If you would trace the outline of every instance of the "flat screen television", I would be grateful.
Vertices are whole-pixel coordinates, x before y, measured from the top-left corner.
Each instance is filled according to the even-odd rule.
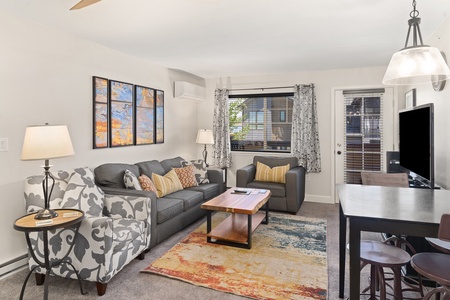
[[[399,111],[399,151],[400,169],[408,173],[414,180],[416,185],[434,188],[435,179],[434,168],[434,108],[433,103],[430,103]]]

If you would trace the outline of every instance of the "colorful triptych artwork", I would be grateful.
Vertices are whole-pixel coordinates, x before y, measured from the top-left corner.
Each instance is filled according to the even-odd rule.
[[[164,142],[164,92],[159,90],[94,76],[93,81],[94,117],[94,149],[100,148],[155,144]]]

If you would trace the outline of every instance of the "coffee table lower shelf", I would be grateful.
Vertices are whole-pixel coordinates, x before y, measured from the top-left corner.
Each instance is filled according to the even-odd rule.
[[[221,244],[249,249],[252,247],[251,239],[252,241],[252,234],[261,223],[267,224],[267,214],[262,213],[250,214],[241,214],[233,213],[213,229],[207,228],[207,241],[211,243]],[[211,211],[208,211],[208,218],[211,218]],[[207,223],[211,224],[211,220]]]

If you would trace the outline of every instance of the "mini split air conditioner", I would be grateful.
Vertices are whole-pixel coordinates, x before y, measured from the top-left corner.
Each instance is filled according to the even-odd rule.
[[[205,100],[206,94],[206,90],[204,87],[193,84],[188,82],[182,81],[175,81],[174,86],[174,97],[177,99],[183,99],[195,102],[200,102]]]

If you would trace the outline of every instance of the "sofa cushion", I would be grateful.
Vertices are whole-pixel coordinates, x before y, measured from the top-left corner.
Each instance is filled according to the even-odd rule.
[[[127,169],[124,173],[124,182],[125,186],[127,189],[136,190],[142,190],[142,188],[138,179],[134,173]]]
[[[290,169],[290,165],[289,164],[281,166],[273,167],[272,168],[258,161],[256,167],[256,172],[255,179],[256,181],[271,182],[286,183],[286,172]]]
[[[148,161],[140,162],[135,164],[139,169],[140,175],[144,174],[150,178],[152,178],[152,174],[155,173],[159,175],[163,175],[167,173],[159,161],[155,160],[151,160],[153,161]]]
[[[183,212],[183,201],[179,199],[174,199],[166,197],[162,198],[157,199],[157,223],[160,224],[178,215]]]
[[[254,182],[250,182],[247,186],[247,188],[268,189],[272,192],[271,198],[272,197],[277,197],[282,198],[286,197],[285,185],[280,183],[263,182],[257,181],[252,181]]]
[[[182,166],[184,167],[189,165],[193,165],[194,166],[194,170],[197,182],[200,184],[209,183],[207,172],[206,165],[203,160],[199,159],[200,160],[191,160],[190,162],[186,161],[182,161]]]
[[[138,176],[140,175],[138,167],[134,165],[117,163],[109,163],[98,166],[94,169],[95,179],[96,185],[114,188],[119,188],[126,189],[123,178],[125,170],[131,171],[134,175]]]
[[[163,160],[162,159],[161,164],[164,169],[166,173],[170,171],[174,168],[178,168],[182,167],[181,161],[185,161],[183,158],[178,156],[178,157]]]
[[[201,192],[192,190],[182,190],[171,194],[170,195],[169,197],[175,199],[179,199],[183,201],[184,207],[183,206],[185,212],[186,211],[193,207],[202,203],[203,199],[203,195]]]
[[[216,183],[209,183],[207,184],[201,184],[201,185],[189,188],[189,190],[191,190],[198,191],[203,193],[203,200],[205,201],[210,199],[220,194],[219,189],[219,185]]]
[[[176,173],[183,187],[183,188],[187,188],[191,187],[198,186],[198,184],[195,176],[194,169],[193,165],[187,165],[189,166],[178,168],[173,168],[173,169]]]
[[[183,189],[183,187],[175,171],[173,170],[162,176],[161,176],[155,173],[152,176],[152,180],[156,187],[158,197],[164,197],[164,196],[175,192]]]
[[[152,180],[145,175],[142,175],[138,177],[138,180],[142,188],[142,190],[147,191],[151,191],[155,193],[158,198],[157,191],[157,189]]]
[[[76,168],[68,183],[61,205],[62,208],[67,208],[78,209],[84,212],[88,216],[98,217],[102,215],[104,204],[104,199],[105,195],[101,189],[94,183],[94,176],[92,172],[89,168]]]

